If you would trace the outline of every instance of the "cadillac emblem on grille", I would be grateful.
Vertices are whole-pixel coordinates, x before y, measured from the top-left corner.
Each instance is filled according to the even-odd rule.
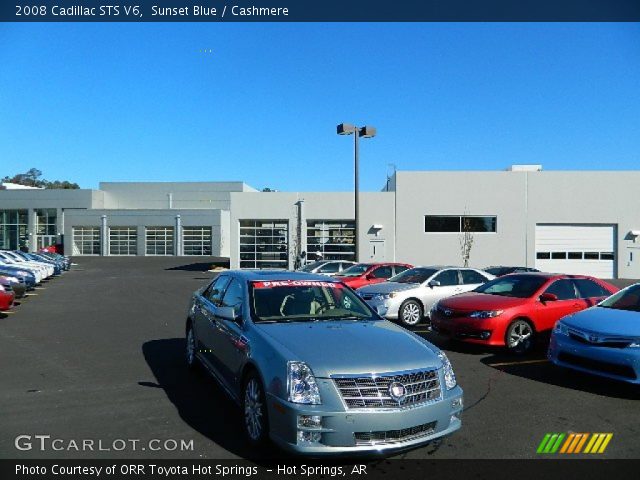
[[[397,382],[392,382],[389,386],[389,394],[392,399],[398,402],[402,401],[406,395],[406,390],[405,386],[401,383]]]

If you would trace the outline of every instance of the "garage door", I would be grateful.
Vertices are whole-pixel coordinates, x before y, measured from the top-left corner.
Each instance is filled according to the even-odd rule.
[[[615,278],[615,258],[616,230],[614,225],[549,225],[537,224],[536,229],[535,245],[536,251],[536,268],[548,272],[590,275],[601,278]]]

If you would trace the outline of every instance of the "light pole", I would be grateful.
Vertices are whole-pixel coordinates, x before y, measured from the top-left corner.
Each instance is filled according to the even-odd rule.
[[[355,224],[354,239],[355,261],[359,262],[359,242],[358,238],[359,234],[359,137],[370,138],[376,136],[376,131],[375,127],[368,126],[358,127],[354,125],[342,123],[337,126],[337,135],[349,135],[354,134],[354,216]]]

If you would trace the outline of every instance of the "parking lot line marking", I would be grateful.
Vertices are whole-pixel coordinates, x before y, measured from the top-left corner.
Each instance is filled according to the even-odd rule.
[[[518,361],[489,364],[487,365],[493,367],[503,366],[522,365],[527,364],[546,363],[550,361],[547,359],[538,359],[536,360]]]

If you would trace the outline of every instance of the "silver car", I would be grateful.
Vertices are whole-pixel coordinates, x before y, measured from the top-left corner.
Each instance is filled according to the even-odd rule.
[[[391,320],[399,320],[407,326],[415,326],[424,319],[429,313],[436,301],[454,295],[470,291],[495,277],[488,273],[477,269],[457,267],[427,266],[409,269],[391,278],[386,282],[365,286],[357,290],[358,294],[375,310],[382,316]]]
[[[356,264],[355,262],[343,260],[321,260],[310,263],[299,269],[297,271],[308,273],[315,273],[332,276],[341,274],[345,270]]]
[[[241,407],[244,416],[243,429],[250,444],[258,446],[270,440],[287,451],[311,455],[369,453],[377,454],[420,446],[460,429],[463,397],[452,367],[445,354],[424,339],[378,316],[349,288],[340,282],[324,276],[293,272],[244,270],[224,272],[208,285],[193,294],[186,324],[186,361],[191,368],[201,364]]]

